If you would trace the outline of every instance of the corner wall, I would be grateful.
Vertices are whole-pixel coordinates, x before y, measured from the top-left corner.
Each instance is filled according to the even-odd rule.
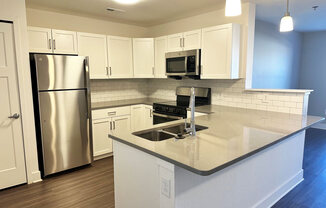
[[[299,89],[299,82],[300,62],[301,52],[302,34],[294,31],[293,32],[283,33],[279,32],[278,26],[264,21],[257,20],[256,19],[254,52],[252,81],[252,88],[271,89]]]

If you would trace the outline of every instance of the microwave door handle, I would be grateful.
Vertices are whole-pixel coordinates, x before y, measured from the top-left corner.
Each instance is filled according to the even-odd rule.
[[[188,68],[187,70],[188,67],[187,68],[188,65],[188,56],[185,56],[185,73],[189,72],[188,71]]]

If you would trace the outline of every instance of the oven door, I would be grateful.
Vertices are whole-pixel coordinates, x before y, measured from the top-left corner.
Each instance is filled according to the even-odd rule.
[[[153,123],[154,125],[157,124],[173,121],[178,120],[184,119],[183,117],[177,116],[168,115],[159,113],[153,112]]]

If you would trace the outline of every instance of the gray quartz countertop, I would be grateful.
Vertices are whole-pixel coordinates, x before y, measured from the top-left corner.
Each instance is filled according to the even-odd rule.
[[[159,99],[153,98],[141,98],[139,99],[131,99],[112,101],[102,102],[92,103],[91,105],[91,109],[94,110],[109,108],[116,107],[120,107],[132,105],[142,104],[153,105],[154,102],[167,102],[172,100]]]
[[[306,116],[291,114],[228,107],[212,105],[197,107],[195,111],[209,113],[206,115],[196,117],[196,124],[208,127],[208,129],[197,132],[196,137],[189,137],[179,140],[173,138],[157,142],[147,140],[136,136],[129,132],[123,132],[118,135],[108,135],[113,139],[133,147],[195,173],[201,175],[209,175],[257,153],[262,150],[271,146],[323,120],[323,118],[314,116]],[[156,125],[155,128],[184,122],[184,119],[163,124]]]

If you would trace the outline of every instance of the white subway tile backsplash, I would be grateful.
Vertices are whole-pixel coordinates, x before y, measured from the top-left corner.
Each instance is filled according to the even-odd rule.
[[[243,108],[264,110],[297,114],[306,114],[306,109],[307,95],[298,93],[294,94],[285,92],[263,92],[245,91],[245,84],[244,79],[236,80],[194,80],[188,79],[184,80],[162,79],[126,79],[122,80],[91,80],[91,90],[92,102],[98,102],[140,98],[149,97],[164,99],[175,100],[176,98],[175,91],[178,86],[185,86],[208,87],[212,88],[212,104],[219,105]]]

